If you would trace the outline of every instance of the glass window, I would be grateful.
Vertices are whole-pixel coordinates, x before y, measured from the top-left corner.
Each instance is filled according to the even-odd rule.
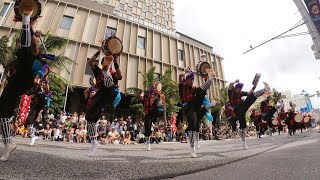
[[[165,15],[166,19],[169,19],[169,15],[167,14]]]
[[[142,12],[141,15],[142,17],[146,17],[146,12]]]
[[[153,13],[156,13],[156,9],[153,9]]]
[[[155,2],[153,2],[153,7],[156,7],[157,5],[157,3]]]
[[[60,28],[63,29],[70,30],[74,17],[72,17],[64,15],[60,24]]]
[[[153,16],[152,20],[156,21],[156,16]]]
[[[85,74],[88,75],[93,75],[93,73],[89,64],[88,65],[88,60],[91,58],[87,58],[87,61],[85,70]],[[95,63],[98,67],[99,61],[100,60],[97,60],[96,59]]]
[[[121,3],[120,6],[121,9],[124,9],[124,4]]]
[[[2,8],[0,12],[0,16],[3,17],[4,17],[5,14],[9,7],[9,3],[4,3]]]
[[[161,74],[159,73],[155,73],[154,76],[157,80],[160,80],[161,76]]]
[[[138,2],[136,1],[135,0],[133,4],[135,5],[133,6],[138,6]]]
[[[178,60],[183,61],[184,59],[183,54],[183,50],[180,50],[179,48],[178,53]]]
[[[132,12],[132,7],[128,6],[128,12]]]
[[[143,49],[145,49],[145,38],[140,36],[138,36],[138,48]]]
[[[116,34],[116,29],[111,27],[107,27],[105,35],[105,39],[107,39],[112,36],[115,36]]]

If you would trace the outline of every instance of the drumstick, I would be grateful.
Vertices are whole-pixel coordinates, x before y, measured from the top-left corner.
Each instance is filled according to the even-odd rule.
[[[47,54],[48,54],[44,41],[41,35],[39,37],[43,46],[46,53]]]

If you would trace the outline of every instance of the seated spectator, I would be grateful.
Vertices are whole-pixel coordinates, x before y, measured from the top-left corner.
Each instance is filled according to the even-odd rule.
[[[85,118],[85,114],[83,112],[79,117],[79,125],[86,125],[87,122]]]
[[[98,127],[98,139],[102,142],[104,142],[106,137],[106,130],[107,132],[106,128],[106,124],[104,120],[102,121],[100,121]]]
[[[59,128],[54,128],[54,132],[53,141],[63,141],[63,139],[62,132],[63,128],[60,124],[60,126],[57,127]]]
[[[14,135],[20,135],[22,134],[18,132],[19,130],[19,126],[22,125],[23,125],[21,121],[21,118],[19,118],[18,121],[15,122],[14,127]]]
[[[43,134],[44,132],[44,140],[46,140],[51,139],[52,131],[53,130],[48,123],[45,128]]]
[[[156,142],[156,144],[159,144],[159,142],[156,137],[154,132],[152,132],[151,136],[150,134],[151,141],[150,139],[151,143]]]
[[[120,134],[118,133],[114,127],[113,127],[109,133],[108,134],[108,143],[111,144],[119,144],[119,142],[121,138]]]
[[[161,142],[163,136],[163,132],[160,131],[162,130],[158,129],[155,134],[156,138],[158,142]]]
[[[76,130],[77,143],[79,143],[83,140],[84,143],[86,143],[86,141],[87,131],[85,130],[83,125],[79,127],[81,128]]]
[[[75,129],[77,128],[73,126],[74,127],[70,127],[69,130],[69,142],[74,142],[74,141],[76,138]]]
[[[139,144],[143,144],[144,143],[145,145],[146,141],[144,134],[143,135],[141,131],[140,130],[136,137]]]
[[[18,128],[16,130],[16,135],[20,135],[23,136],[25,131],[25,127],[24,124],[20,123],[22,124],[19,124]]]
[[[23,127],[20,127],[24,129],[22,132],[23,134],[20,135],[25,138],[29,137],[29,130],[27,126],[26,128],[23,124]]]
[[[124,135],[123,144],[131,144],[131,136],[129,131],[126,131]]]

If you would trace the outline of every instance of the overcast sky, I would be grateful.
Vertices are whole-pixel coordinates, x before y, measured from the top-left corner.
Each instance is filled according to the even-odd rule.
[[[320,65],[320,61],[316,60],[311,49],[312,41],[310,35],[275,40],[246,54],[242,53],[249,49],[249,45],[256,46],[273,34],[277,35],[291,28],[297,22],[301,19],[300,13],[298,12],[293,0],[243,0],[239,1],[235,0],[230,1],[222,0],[173,0],[175,9],[176,29],[203,42],[212,46],[214,52],[222,56],[224,60],[223,64],[227,82],[237,79],[246,84],[244,88],[247,90],[251,88],[251,83],[256,72],[262,73],[262,76],[258,88],[263,87],[262,81],[268,82],[272,88],[282,91],[291,90],[294,94],[298,94],[305,89],[308,93],[313,94],[320,89],[320,74],[319,69]],[[307,32],[305,25],[298,28],[290,33],[301,32]]]

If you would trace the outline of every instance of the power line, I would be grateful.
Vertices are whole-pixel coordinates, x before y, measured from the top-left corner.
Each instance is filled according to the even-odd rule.
[[[275,39],[281,39],[291,37],[295,37],[305,35],[311,34],[308,32],[302,32],[298,33],[292,34],[281,36]]]
[[[269,39],[277,32],[286,25],[288,24],[286,23],[285,23],[282,25],[269,36],[264,40],[263,41],[263,42]],[[299,11],[298,9],[292,16],[295,16]],[[290,16],[290,18],[291,18],[291,17]]]
[[[266,41],[265,41],[262,43],[254,47],[253,47],[242,54],[245,54],[265,44],[273,40],[277,39],[287,33],[305,24],[303,20],[304,19],[302,19],[298,21],[293,27],[286,31]]]

